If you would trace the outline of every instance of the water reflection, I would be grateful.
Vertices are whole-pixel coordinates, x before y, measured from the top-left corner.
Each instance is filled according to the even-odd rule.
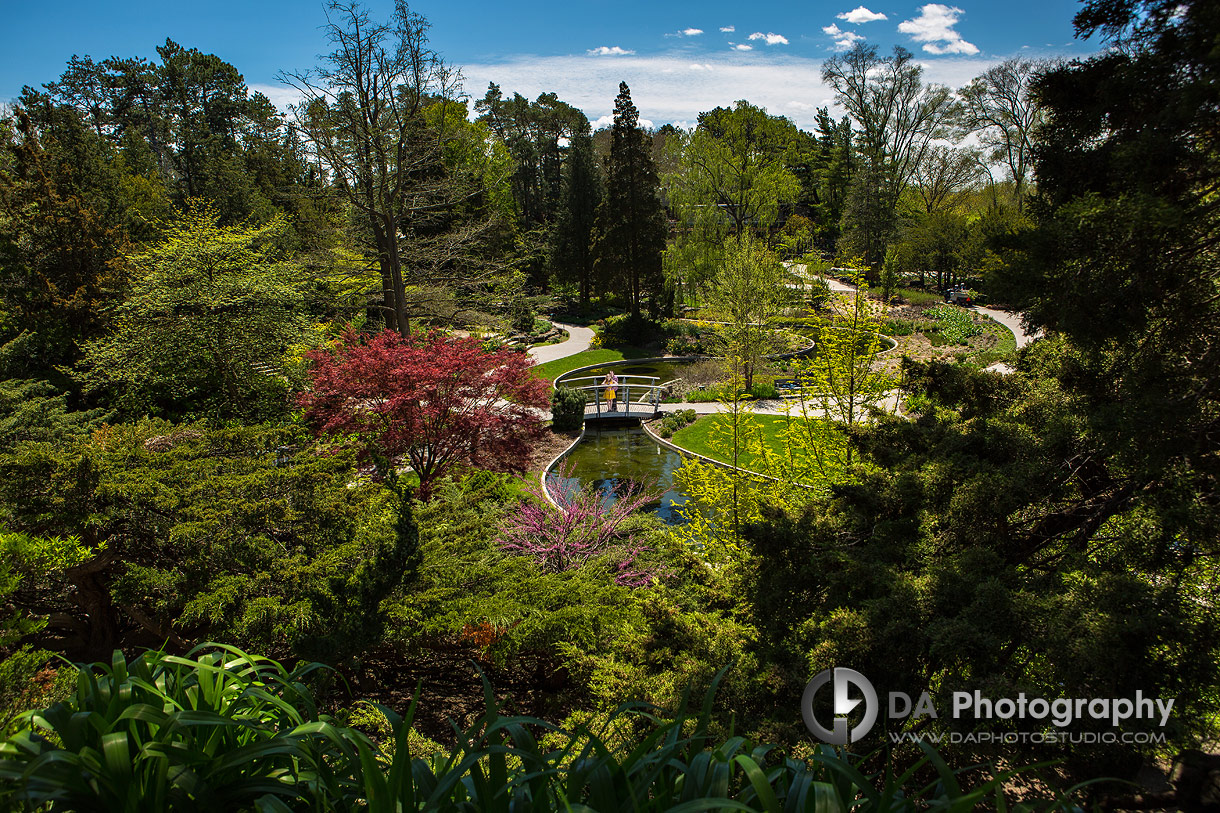
[[[548,485],[553,491],[577,489],[584,483],[591,486],[601,493],[607,505],[614,504],[614,488],[625,480],[655,484],[656,490],[664,492],[654,512],[667,524],[679,524],[684,521],[676,510],[687,501],[685,497],[675,490],[674,473],[682,464],[682,456],[658,445],[640,427],[599,429],[589,426],[582,440],[565,459],[559,468],[566,468],[571,477],[561,477],[554,471],[548,476]]]

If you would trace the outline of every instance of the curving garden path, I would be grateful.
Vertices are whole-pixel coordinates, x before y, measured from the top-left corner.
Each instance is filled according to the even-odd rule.
[[[574,355],[589,349],[596,332],[589,328],[555,322],[554,325],[568,331],[569,337],[566,341],[556,344],[531,347],[528,352],[537,365]],[[1038,332],[1031,333],[1027,331],[1019,314],[974,305],[972,309],[993,319],[1007,328],[1013,333],[1018,349],[1027,345],[1042,333]],[[692,409],[698,414],[712,414],[725,411],[725,405],[716,402],[663,405],[665,410]],[[776,400],[754,402],[752,411],[763,414],[785,414],[784,402]],[[833,292],[852,292],[854,287],[831,277],[823,277]],[[880,406],[888,411],[897,411],[899,396],[895,391],[884,398]],[[1011,372],[1009,365],[997,364],[998,372]],[[795,266],[799,273],[804,273],[804,266]]]
[[[1033,333],[1027,332],[1020,314],[1016,314],[1008,312],[974,305],[972,309],[989,317],[1009,329],[1013,334],[1016,341],[1016,347],[1019,349],[1027,345],[1036,338],[1042,335],[1040,331]]]
[[[553,325],[568,332],[569,338],[563,342],[555,344],[538,346],[529,348],[528,352],[536,364],[541,364],[574,355],[589,349],[591,342],[596,332],[589,328],[553,322]]]

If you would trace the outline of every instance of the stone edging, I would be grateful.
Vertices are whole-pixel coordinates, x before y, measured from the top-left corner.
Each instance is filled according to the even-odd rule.
[[[562,511],[562,509],[551,495],[547,486],[547,480],[548,476],[554,467],[574,449],[583,439],[586,433],[586,429],[582,421],[582,428],[580,434],[575,440],[544,467],[540,476],[540,483],[542,488],[542,492],[546,499],[556,508]]]

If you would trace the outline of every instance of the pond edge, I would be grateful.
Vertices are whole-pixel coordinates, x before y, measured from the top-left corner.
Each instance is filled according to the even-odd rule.
[[[556,500],[552,497],[547,484],[547,480],[551,472],[560,461],[571,453],[574,448],[582,441],[585,436],[587,429],[587,424],[582,422],[582,427],[579,436],[543,468],[540,477],[540,483],[543,495],[554,507],[562,512],[562,508]]]

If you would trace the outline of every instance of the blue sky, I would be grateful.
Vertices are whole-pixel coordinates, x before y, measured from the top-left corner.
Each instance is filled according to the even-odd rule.
[[[421,0],[410,7],[430,20],[433,46],[451,63],[462,67],[468,94],[481,97],[489,80],[530,97],[549,90],[585,110],[593,121],[609,115],[619,80],[629,81],[642,119],[654,123],[692,123],[699,112],[743,98],[809,126],[815,109],[832,101],[819,76],[820,62],[859,39],[887,50],[900,44],[918,55],[928,79],[958,87],[993,63],[1014,55],[1074,57],[1095,51],[1097,42],[1074,40],[1071,20],[1080,4],[1074,0],[1028,0],[1018,3],[972,0],[953,3],[885,2],[725,2],[647,2],[587,3]],[[174,4],[164,2],[2,1],[3,46],[0,50],[0,100],[12,99],[23,85],[54,81],[71,55],[155,57],[155,47],[167,38],[218,55],[239,67],[248,83],[284,106],[293,97],[274,81],[277,70],[308,68],[326,47],[320,27],[325,21],[322,3],[284,0]],[[367,2],[375,17],[387,17],[393,0]]]

